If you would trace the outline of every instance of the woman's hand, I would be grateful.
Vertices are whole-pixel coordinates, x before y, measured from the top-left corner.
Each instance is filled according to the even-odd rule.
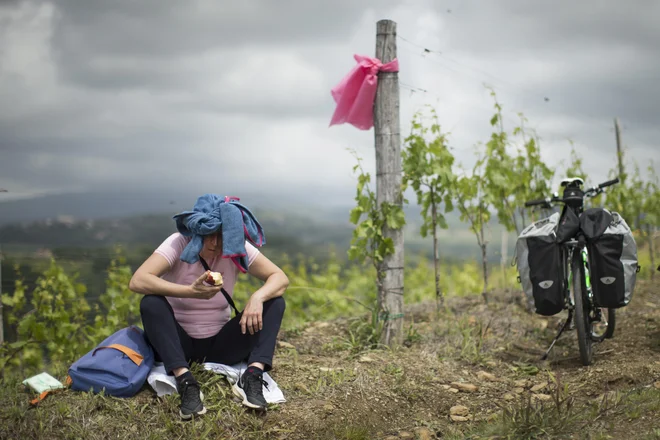
[[[214,297],[221,289],[223,285],[217,286],[211,286],[204,283],[208,276],[211,271],[205,271],[201,276],[190,285],[191,293],[189,297],[193,298],[204,299],[210,299]]]
[[[263,328],[263,323],[262,319],[263,315],[263,301],[257,295],[252,295],[248,301],[241,317],[240,324],[242,334],[246,334],[246,328],[252,336]]]

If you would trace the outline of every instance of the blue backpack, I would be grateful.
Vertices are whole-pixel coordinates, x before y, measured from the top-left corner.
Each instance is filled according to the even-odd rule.
[[[152,349],[145,339],[143,330],[135,326],[129,326],[118,331],[107,338],[91,351],[72,364],[68,371],[72,390],[99,393],[104,390],[105,394],[117,397],[130,397],[135,395],[141,388],[145,382],[154,363],[154,354]]]

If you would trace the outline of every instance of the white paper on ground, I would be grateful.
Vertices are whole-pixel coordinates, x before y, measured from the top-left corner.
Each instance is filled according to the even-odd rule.
[[[176,382],[173,375],[167,375],[164,367],[162,363],[158,362],[152,368],[147,379],[148,383],[156,392],[159,397],[165,395],[177,393]],[[245,362],[231,366],[223,364],[213,363],[208,362],[201,365],[206,369],[215,373],[224,375],[232,386],[248,366]],[[263,378],[267,385],[263,388],[264,397],[268,403],[282,403],[286,402],[283,393],[277,384],[268,373],[264,373]]]

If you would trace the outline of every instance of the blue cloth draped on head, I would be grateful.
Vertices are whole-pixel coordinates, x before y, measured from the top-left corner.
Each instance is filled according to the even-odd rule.
[[[222,257],[231,259],[242,272],[248,272],[248,260],[245,245],[246,238],[257,247],[263,246],[266,242],[263,229],[253,214],[234,197],[221,197],[214,194],[205,194],[198,198],[192,210],[179,213],[172,218],[176,221],[177,230],[183,235],[193,237],[180,256],[180,260],[192,264],[199,262],[199,254],[203,247],[203,236],[215,233],[221,229],[222,237]]]

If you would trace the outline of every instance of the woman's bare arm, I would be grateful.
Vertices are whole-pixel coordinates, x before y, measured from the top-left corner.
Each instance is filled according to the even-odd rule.
[[[249,268],[249,274],[256,277],[265,282],[262,286],[251,295],[245,307],[240,322],[241,330],[244,335],[247,332],[253,334],[263,329],[263,303],[271,299],[282,296],[289,284],[289,280],[285,273],[265,256],[263,254],[259,254]]]
[[[153,253],[135,272],[129,283],[129,289],[137,293],[186,298],[194,298],[209,299],[219,292],[222,286],[210,286],[203,283],[208,274],[208,270],[204,273],[194,282],[190,285],[183,285],[170,282],[161,278],[161,276],[169,271],[170,267],[168,262],[161,254]]]

